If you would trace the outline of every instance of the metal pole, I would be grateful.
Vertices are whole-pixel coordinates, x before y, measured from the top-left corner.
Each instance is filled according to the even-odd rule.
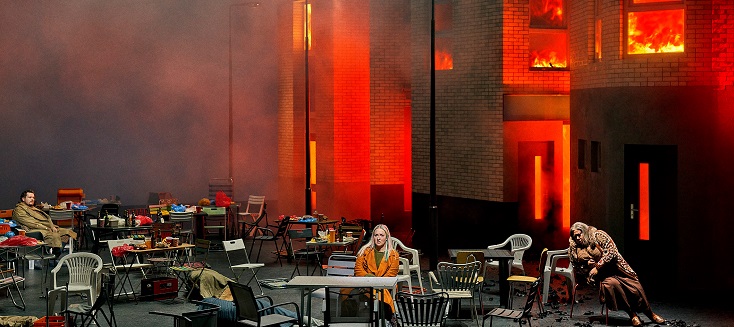
[[[305,77],[305,159],[306,174],[305,205],[305,214],[308,215],[312,213],[312,205],[311,174],[311,165],[310,136],[310,101],[309,78],[309,40],[308,27],[309,21],[308,4],[308,0],[304,0],[304,29]]]
[[[438,242],[439,238],[438,217],[438,210],[436,196],[436,151],[435,128],[435,37],[434,1],[432,0],[431,5],[431,19],[430,64],[430,193],[429,222],[432,237],[431,248],[429,259],[429,266],[433,267],[437,266],[438,260]]]

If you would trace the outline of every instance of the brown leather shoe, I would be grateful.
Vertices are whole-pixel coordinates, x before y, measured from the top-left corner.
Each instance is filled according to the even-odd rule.
[[[631,320],[632,326],[638,327],[636,326],[642,326],[642,322],[640,318],[638,318],[640,317],[635,315],[635,316],[631,318]]]
[[[653,321],[658,324],[662,324],[666,322],[666,320],[660,316],[658,315],[653,313],[651,317],[649,318]]]

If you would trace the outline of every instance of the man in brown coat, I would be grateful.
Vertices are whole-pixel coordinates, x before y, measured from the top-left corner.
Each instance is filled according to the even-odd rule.
[[[76,239],[77,235],[74,231],[65,228],[61,228],[53,223],[49,215],[45,212],[35,206],[35,195],[33,190],[27,190],[22,192],[19,203],[15,207],[13,211],[13,219],[25,230],[29,232],[40,232],[43,236],[43,241],[53,248],[53,253],[58,256],[61,252],[62,242],[62,238],[67,241],[69,237]]]

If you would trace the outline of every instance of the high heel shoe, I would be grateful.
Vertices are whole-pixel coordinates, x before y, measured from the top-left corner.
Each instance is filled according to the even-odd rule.
[[[640,318],[638,318],[640,317],[635,315],[635,316],[631,318],[631,322],[634,327],[642,326],[642,322]]]

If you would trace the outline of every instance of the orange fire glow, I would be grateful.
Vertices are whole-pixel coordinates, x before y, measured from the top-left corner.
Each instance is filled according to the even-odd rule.
[[[443,37],[439,37],[441,38],[436,38],[435,49],[435,70],[449,70],[453,69],[452,43],[450,39]]]
[[[530,17],[531,21],[530,23],[532,27],[561,27],[565,26],[563,14],[563,0],[530,0]]]
[[[435,55],[435,70],[449,70],[453,69],[453,59],[451,54],[447,52],[443,51],[436,50]]]
[[[543,68],[563,68],[567,67],[567,34],[565,30],[561,30],[549,31],[551,30],[539,31],[535,30],[530,33],[529,63],[530,67]]]
[[[565,57],[559,56],[558,52],[548,49],[537,51],[532,51],[530,56],[531,63],[531,67],[537,67],[560,68],[566,68],[567,64]]]
[[[634,54],[684,52],[684,9],[678,9],[676,10],[666,10],[639,12],[630,12],[628,15],[628,54]]]

